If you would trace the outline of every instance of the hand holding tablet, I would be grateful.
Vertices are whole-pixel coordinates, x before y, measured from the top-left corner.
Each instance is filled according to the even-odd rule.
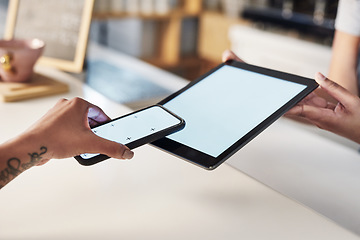
[[[182,89],[163,100],[159,104],[180,116],[187,122],[184,129],[152,143],[154,145],[166,151],[191,162],[206,169],[214,169],[231,156],[307,95],[319,86],[314,80],[294,75],[259,67],[236,61],[227,61],[189,84]]]

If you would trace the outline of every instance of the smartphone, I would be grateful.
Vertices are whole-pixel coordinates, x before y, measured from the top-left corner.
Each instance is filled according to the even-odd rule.
[[[173,133],[183,129],[185,125],[185,121],[180,117],[160,105],[154,105],[120,117],[95,127],[91,129],[95,134],[101,137],[126,145],[128,148],[133,149],[140,146],[154,141]],[[87,166],[95,164],[109,158],[109,157],[103,154],[90,154],[86,153],[74,157],[81,164]]]

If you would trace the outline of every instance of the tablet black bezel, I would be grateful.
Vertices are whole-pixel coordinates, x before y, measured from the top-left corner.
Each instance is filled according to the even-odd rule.
[[[312,79],[278,71],[231,60],[218,66],[190,83],[186,86],[158,103],[160,105],[165,104],[195,85],[225,65],[227,65],[254,72],[277,78],[284,80],[302,84],[306,86],[306,88],[258,125],[223,152],[216,158],[185,145],[170,139],[166,137],[151,143],[153,145],[159,148],[204,168],[208,170],[213,170],[221,164],[259,134],[270,125],[310,93],[318,87],[318,84]]]

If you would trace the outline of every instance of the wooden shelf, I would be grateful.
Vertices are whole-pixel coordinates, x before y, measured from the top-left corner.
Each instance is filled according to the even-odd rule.
[[[173,10],[168,13],[164,14],[156,13],[149,14],[141,13],[136,13],[116,12],[94,12],[93,14],[93,18],[96,19],[107,19],[126,18],[140,18],[146,20],[167,20],[174,17],[179,17],[183,18],[190,17],[197,17],[200,15],[196,13],[186,12],[182,10]]]
[[[165,61],[163,61],[163,59],[159,57],[156,57],[152,58],[143,58],[142,60],[153,65],[157,66],[161,68],[171,68],[175,66]],[[185,66],[189,66],[198,64],[198,60],[199,61],[197,56],[183,56],[185,57],[181,57],[181,62],[179,65]]]
[[[151,14],[139,13],[135,13],[115,12],[106,12],[98,13],[94,12],[93,14],[93,18],[102,20],[109,19],[133,18],[138,18],[146,20],[168,20],[175,17],[179,18],[196,17],[200,16],[196,13],[186,12],[182,10],[174,10],[170,12],[165,14],[159,14],[155,13]]]
[[[211,69],[217,66],[221,62],[216,62],[210,61],[206,59],[201,58],[198,56],[181,56],[181,60],[178,64],[174,65],[163,61],[159,58],[147,58],[141,59],[153,65],[173,73],[191,81],[196,79],[200,76],[207,72]]]
[[[157,35],[160,37],[156,47],[157,51],[154,57],[150,62],[158,66],[171,67],[178,65],[181,59],[180,52],[181,45],[180,41],[181,37],[182,23],[183,19],[188,18],[198,18],[202,10],[202,0],[180,0],[177,8],[165,14],[148,14],[142,13],[112,12],[108,11],[104,12],[93,12],[93,18],[102,20],[128,18],[138,18],[144,20],[152,20],[157,22],[158,26],[158,30]],[[102,0],[95,0],[100,1]]]
[[[133,17],[145,19],[168,19],[174,17],[198,17],[202,10],[202,0],[180,0],[178,5],[175,9],[163,14],[154,12],[147,14],[140,11],[135,13],[131,13],[124,11],[102,11],[98,12],[94,9],[93,18],[97,19],[120,18]],[[98,1],[104,1],[102,0],[95,0]]]
[[[207,11],[202,13],[199,19],[199,27],[198,48],[198,52],[199,56],[210,61],[216,62],[220,62],[223,51],[230,48],[230,41],[228,35],[230,26],[235,25],[233,24],[250,25],[249,21],[247,21],[237,18],[232,18],[228,17],[222,13],[216,12]]]

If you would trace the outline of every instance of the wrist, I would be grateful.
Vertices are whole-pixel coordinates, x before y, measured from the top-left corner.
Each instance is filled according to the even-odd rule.
[[[31,134],[23,134],[0,145],[0,188],[4,186],[20,174],[26,170],[49,158],[48,150],[46,144],[41,144],[35,136]]]
[[[52,158],[52,154],[50,150],[49,144],[50,145],[48,138],[45,138],[41,136],[41,134],[32,131],[28,131],[14,139],[16,141],[13,143],[16,147],[20,147],[21,152],[25,153],[27,157],[27,158],[23,160],[27,162],[32,159],[34,161],[46,160],[50,160]]]

